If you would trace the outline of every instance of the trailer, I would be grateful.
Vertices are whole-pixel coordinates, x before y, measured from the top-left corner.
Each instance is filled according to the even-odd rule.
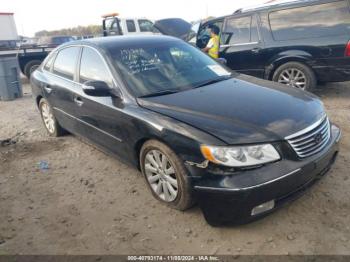
[[[0,58],[8,57],[13,56],[17,56],[19,65],[21,72],[29,78],[31,73],[37,68],[48,54],[53,48],[40,47],[30,48],[21,48],[17,47],[17,43],[18,43],[20,39],[18,35],[16,26],[14,18],[14,13],[10,13],[0,12]]]
[[[12,49],[4,50],[0,51],[0,56],[11,56],[16,55],[18,59],[19,66],[22,73],[29,79],[32,72],[37,69],[40,65],[41,63],[46,57],[54,48],[52,47],[36,47],[34,48],[24,48]]]

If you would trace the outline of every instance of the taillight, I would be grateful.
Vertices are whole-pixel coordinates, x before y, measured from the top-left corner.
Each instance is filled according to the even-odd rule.
[[[345,51],[345,56],[350,57],[350,40],[347,44]]]

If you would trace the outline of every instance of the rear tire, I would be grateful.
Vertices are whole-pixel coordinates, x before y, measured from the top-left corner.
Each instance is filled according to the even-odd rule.
[[[29,79],[30,79],[31,74],[40,66],[41,62],[42,61],[36,60],[35,60],[28,62],[25,66],[23,71],[24,71],[25,76]]]
[[[140,161],[141,171],[145,178],[147,184],[155,198],[164,204],[172,208],[183,211],[193,206],[194,200],[190,180],[184,165],[177,155],[166,145],[156,140],[149,140],[142,146],[140,154]]]
[[[57,137],[64,135],[66,132],[59,124],[53,113],[52,107],[50,105],[46,99],[42,98],[39,103],[39,108],[42,120],[46,129],[50,136]]]
[[[299,88],[303,90],[311,91],[315,88],[317,84],[317,80],[315,75],[313,71],[306,65],[302,63],[298,62],[289,62],[284,64],[277,68],[273,75],[272,80],[295,88]]]

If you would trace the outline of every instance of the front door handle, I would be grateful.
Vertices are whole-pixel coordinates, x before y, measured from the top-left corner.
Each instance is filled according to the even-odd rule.
[[[50,85],[46,84],[44,86],[45,91],[49,94],[52,92],[52,89]]]
[[[74,101],[78,106],[82,106],[84,102],[82,100],[80,97],[76,97],[75,96]]]
[[[251,52],[256,54],[259,53],[261,50],[261,48],[257,47],[255,48],[254,48],[250,51],[253,51]]]

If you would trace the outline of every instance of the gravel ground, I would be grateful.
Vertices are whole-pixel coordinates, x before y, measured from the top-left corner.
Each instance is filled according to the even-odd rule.
[[[350,254],[350,179],[350,82],[329,84],[317,92],[324,102],[331,119],[342,128],[341,152],[335,165],[328,175],[298,200],[261,220],[244,226],[216,228],[210,227],[205,221],[197,206],[186,212],[175,211],[160,204],[150,195],[143,178],[138,171],[101,152],[93,147],[70,135],[58,139],[47,136],[31,96],[28,84],[24,85],[25,94],[23,98],[8,102],[0,102],[0,141],[10,137],[15,144],[0,146],[0,254],[255,254]]]

